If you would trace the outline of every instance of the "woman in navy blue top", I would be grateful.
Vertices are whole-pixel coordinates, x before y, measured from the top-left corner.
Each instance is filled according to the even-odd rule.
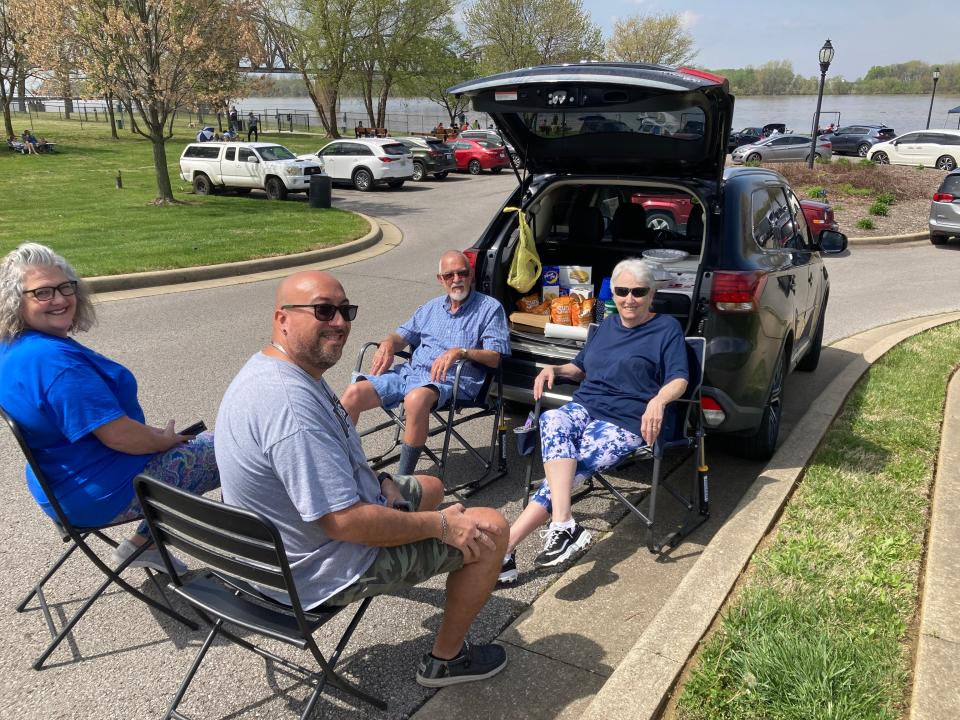
[[[618,313],[606,319],[591,339],[572,362],[544,368],[534,381],[533,396],[537,400],[559,377],[581,382],[570,403],[556,410],[545,411],[540,418],[541,446],[546,479],[512,527],[507,551],[499,581],[512,582],[518,576],[512,550],[535,529],[550,520],[543,550],[534,561],[539,568],[558,565],[585,549],[591,539],[590,533],[574,521],[571,511],[571,490],[597,471],[613,466],[619,459],[645,445],[652,445],[659,434],[666,405],[684,395],[689,377],[683,329],[675,318],[650,312],[656,286],[651,268],[638,258],[621,261],[612,271],[611,284]]]
[[[192,437],[175,434],[172,420],[163,428],[148,427],[137,398],[137,383],[130,370],[75,341],[70,334],[89,329],[96,320],[89,292],[64,258],[44,246],[27,242],[8,254],[0,265],[0,405],[19,425],[56,498],[73,525],[94,528],[140,516],[131,480],[143,471],[167,483],[196,492],[204,492],[219,486],[211,432]],[[114,551],[113,561],[122,562],[148,539],[145,523]],[[42,509],[55,520],[55,515],[31,468],[26,469],[27,486]],[[150,548],[132,564],[165,570],[157,551]]]

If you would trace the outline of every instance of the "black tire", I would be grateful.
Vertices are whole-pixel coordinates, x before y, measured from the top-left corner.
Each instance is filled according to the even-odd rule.
[[[745,158],[744,162],[746,163],[761,162],[762,158],[759,153],[751,153]]]
[[[872,154],[871,160],[875,163],[881,165],[886,165],[890,164],[888,155],[884,151],[879,151]]]
[[[441,180],[445,179],[448,175],[450,171],[444,171],[436,173],[435,172],[434,176],[437,180]]]
[[[931,244],[936,245],[942,245],[948,243],[949,236],[947,235],[935,233],[930,233],[930,240]]]
[[[770,387],[759,427],[753,435],[734,438],[733,449],[737,454],[745,458],[765,461],[770,459],[775,452],[781,423],[783,404],[783,393],[786,376],[786,362],[787,349],[785,345],[781,350],[775,364],[771,379]]]
[[[194,194],[199,195],[209,195],[213,194],[213,186],[211,181],[206,175],[201,173],[194,176],[192,185]]]
[[[368,192],[373,189],[374,184],[372,174],[365,168],[359,168],[354,173],[352,177],[354,188],[362,192]]]
[[[402,187],[405,181],[401,179],[399,180],[394,180],[388,181],[388,187],[392,189],[398,189]]]
[[[818,366],[822,350],[823,332],[825,321],[825,315],[827,307],[828,295],[824,297],[822,308],[819,315],[817,328],[810,347],[805,355],[798,363],[796,367],[798,371],[811,372],[816,370]]]
[[[950,172],[957,168],[957,163],[956,159],[949,155],[944,155],[936,160],[936,166],[938,169]]]
[[[657,231],[665,231],[674,232],[676,228],[675,220],[671,214],[662,212],[652,212],[647,215],[647,227],[652,230]]]
[[[495,174],[499,174],[503,171],[504,167],[496,167],[491,169],[491,173]]]
[[[468,170],[470,174],[475,175],[479,175],[482,171],[482,167],[479,161],[475,159],[468,162]]]
[[[420,182],[426,179],[427,175],[423,163],[417,162],[413,162],[413,169],[412,180],[416,182]]]
[[[857,148],[857,154],[862,158],[866,157],[871,147],[870,143],[861,143]]]
[[[274,200],[284,200],[287,196],[287,189],[281,180],[276,177],[268,177],[265,183],[265,190],[269,199]]]

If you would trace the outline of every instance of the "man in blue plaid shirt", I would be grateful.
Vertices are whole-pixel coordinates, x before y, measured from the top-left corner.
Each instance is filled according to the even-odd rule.
[[[403,403],[406,417],[398,474],[412,474],[427,438],[430,411],[449,402],[453,393],[454,365],[458,360],[468,360],[460,376],[460,400],[474,400],[489,369],[497,367],[502,355],[509,355],[509,337],[504,309],[497,300],[472,290],[472,269],[465,254],[449,250],[441,257],[437,278],[447,293],[419,307],[411,319],[385,338],[375,353],[369,373],[356,379],[343,394],[341,401],[355,425],[362,411],[381,406],[391,408]],[[409,346],[414,350],[410,362],[392,367],[395,353]]]

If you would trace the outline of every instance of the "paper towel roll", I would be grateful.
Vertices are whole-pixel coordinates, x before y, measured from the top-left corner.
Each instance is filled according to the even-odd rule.
[[[588,327],[573,326],[557,324],[548,322],[545,326],[544,333],[545,337],[550,337],[579,340],[586,340],[588,335]]]

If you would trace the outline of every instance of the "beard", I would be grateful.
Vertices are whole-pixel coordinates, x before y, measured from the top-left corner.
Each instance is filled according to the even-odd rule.
[[[319,370],[324,371],[332,367],[340,360],[348,333],[333,333],[326,331],[313,336],[308,342],[291,344],[290,349],[294,358]],[[323,342],[334,335],[343,337],[343,342],[339,344],[332,344]]]
[[[460,291],[450,290],[448,294],[449,298],[457,302],[463,302],[468,296],[470,292],[470,287],[466,287]]]

